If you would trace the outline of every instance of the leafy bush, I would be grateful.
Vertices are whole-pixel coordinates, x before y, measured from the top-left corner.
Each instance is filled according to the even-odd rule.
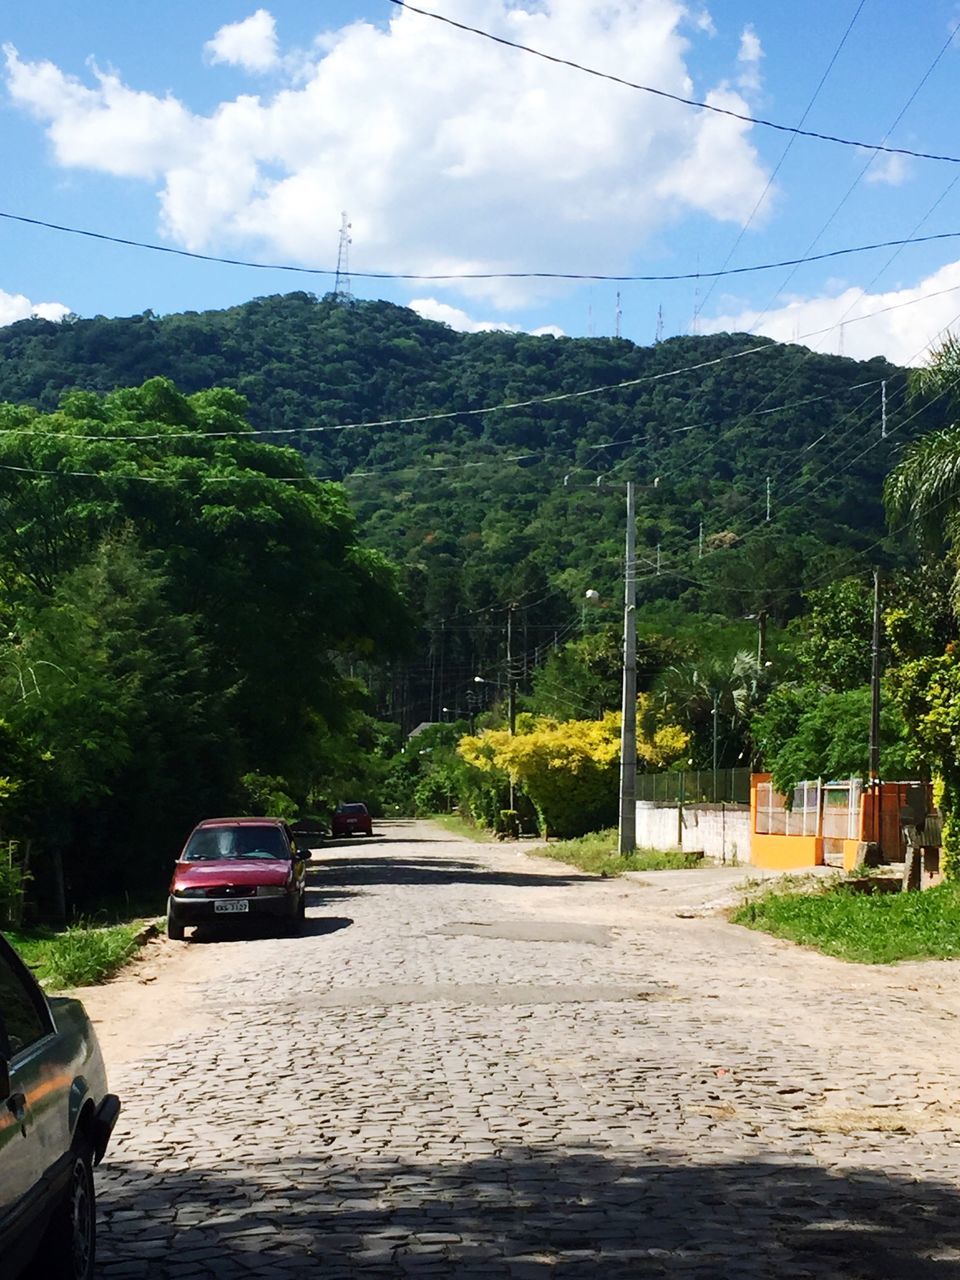
[[[601,720],[556,722],[545,718],[533,719],[523,725],[525,731],[512,735],[505,730],[487,730],[476,737],[463,737],[458,749],[465,762],[482,771],[507,773],[522,787],[535,806],[543,835],[577,836],[608,824],[616,813],[619,746],[619,716],[609,713]]]
[[[137,949],[137,924],[119,924],[106,929],[93,928],[87,924],[73,924],[62,933],[56,933],[37,948],[38,975],[47,986],[62,989],[66,987],[90,987],[94,983],[104,982],[126,963]]]
[[[252,772],[243,775],[240,780],[241,802],[247,816],[268,816],[293,819],[298,815],[300,805],[284,790],[288,784],[281,778],[272,777]]]

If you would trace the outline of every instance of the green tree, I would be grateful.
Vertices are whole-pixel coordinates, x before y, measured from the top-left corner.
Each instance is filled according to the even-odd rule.
[[[301,803],[324,772],[334,769],[362,693],[344,672],[355,656],[367,662],[400,650],[412,632],[394,572],[383,557],[361,546],[342,491],[311,479],[301,456],[253,438],[238,394],[214,389],[186,397],[160,378],[103,397],[71,392],[52,415],[0,405],[0,571],[8,642],[0,645],[0,712],[31,747],[32,766],[18,793],[25,826],[48,850],[85,849],[82,860],[66,867],[66,880],[80,893],[94,883],[102,859],[122,867],[116,888],[139,875],[148,879],[150,859],[170,856],[193,820],[239,803],[243,774],[278,780],[277,790]],[[137,831],[139,856],[129,858],[130,831]]]
[[[885,483],[885,498],[890,521],[913,529],[927,550],[945,556],[953,576],[952,595],[956,610],[960,585],[960,426],[953,417],[957,403],[957,383],[960,372],[960,340],[951,333],[933,353],[927,365],[912,375],[911,389],[915,399],[936,404],[950,423],[909,445]],[[910,607],[890,617],[901,662],[892,676],[892,684],[923,761],[941,778],[940,808],[944,816],[945,864],[950,875],[960,875],[960,680],[956,671],[955,644],[951,639],[939,652],[929,621],[917,626]]]
[[[655,685],[646,716],[676,723],[690,734],[692,758],[697,768],[708,768],[712,764],[714,740],[717,744],[717,762],[720,767],[748,766],[752,755],[751,721],[769,693],[772,681],[770,669],[760,665],[754,654],[742,649],[729,660],[714,657],[679,664],[667,670]]]
[[[467,764],[481,771],[510,776],[522,788],[535,807],[541,831],[543,835],[574,836],[609,825],[615,817],[617,802],[617,764],[619,756],[619,715],[609,713],[601,720],[559,722],[547,719],[532,719],[520,725],[521,731],[513,735],[505,730],[487,730],[476,736],[462,738],[457,749]]]
[[[873,588],[857,578],[846,578],[810,592],[806,597],[808,610],[800,622],[796,658],[801,680],[839,693],[869,683],[872,656]]]
[[[754,722],[754,733],[778,792],[790,798],[799,781],[821,779],[828,780],[867,776],[871,695],[869,687],[825,694],[810,685],[776,690]],[[881,777],[909,778],[915,764],[907,734],[907,726],[897,706],[888,699],[881,706]]]

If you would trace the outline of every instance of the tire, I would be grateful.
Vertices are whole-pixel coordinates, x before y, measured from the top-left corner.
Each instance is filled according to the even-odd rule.
[[[300,896],[298,910],[298,922],[301,926],[306,918],[306,896],[304,891]]]
[[[302,895],[299,902],[295,907],[291,915],[287,916],[283,922],[282,931],[283,935],[292,937],[300,934],[304,919],[304,909],[305,905]]]
[[[96,1245],[96,1208],[91,1156],[86,1150],[74,1152],[70,1179],[66,1192],[52,1215],[29,1273],[45,1280],[91,1280],[94,1274]]]
[[[169,939],[176,941],[183,941],[185,936],[185,927],[182,921],[178,919],[174,912],[172,903],[168,899],[167,916],[167,935]]]

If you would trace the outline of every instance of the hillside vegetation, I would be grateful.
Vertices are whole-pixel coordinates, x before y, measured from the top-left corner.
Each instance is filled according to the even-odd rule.
[[[344,481],[363,541],[401,563],[404,588],[422,627],[418,653],[375,684],[381,708],[407,726],[480,706],[472,675],[502,669],[506,606],[515,601],[515,651],[524,673],[541,660],[547,647],[581,627],[584,591],[595,588],[603,605],[586,625],[614,624],[620,595],[623,528],[622,480],[638,480],[641,623],[658,632],[710,625],[731,627],[731,650],[752,634],[744,615],[767,611],[773,627],[798,613],[803,589],[873,562],[896,563],[899,540],[886,543],[881,484],[899,447],[934,421],[904,406],[904,374],[881,359],[860,363],[741,335],[678,338],[647,348],[616,339],[560,339],[501,333],[461,334],[388,303],[345,303],[296,292],[217,312],[49,322],[30,319],[0,331],[0,398],[52,410],[69,387],[104,392],[164,374],[187,394],[213,386],[231,387],[246,397],[252,427],[279,433],[264,438],[300,449],[314,475]],[[890,435],[880,440],[882,379],[887,379]],[[629,381],[633,386],[584,396],[576,393]],[[491,413],[476,411],[520,401],[536,403]],[[768,477],[772,519],[765,519]]]

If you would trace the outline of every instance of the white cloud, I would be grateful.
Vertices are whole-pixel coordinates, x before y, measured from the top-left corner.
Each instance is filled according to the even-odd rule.
[[[520,326],[500,321],[476,320],[463,310],[433,298],[420,298],[411,300],[407,305],[426,319],[443,323],[460,332],[474,333],[483,331],[524,332]],[[563,337],[565,331],[554,325],[546,325],[530,331],[533,336],[544,336]]]
[[[764,55],[760,39],[752,25],[748,24],[742,31],[738,59],[740,70],[738,81],[740,88],[746,92],[756,91],[761,87],[760,64]]]
[[[868,183],[896,186],[902,185],[912,173],[907,157],[894,153],[874,157],[865,178]]]
[[[690,207],[735,222],[745,222],[762,192],[762,187],[754,190],[755,159],[745,137],[751,127],[742,121],[712,113],[703,113],[693,148],[678,158],[675,164],[667,168],[655,187],[656,194],[665,200],[678,199]],[[740,95],[728,89],[710,93],[707,98],[708,104],[743,113],[749,108]],[[770,192],[754,222],[760,222],[772,206]],[[744,205],[743,192],[753,190],[750,203]]]
[[[401,9],[384,29],[362,21],[319,35],[311,53],[288,59],[277,53],[272,16],[261,9],[254,17],[217,32],[218,55],[239,62],[275,57],[284,86],[268,97],[240,96],[200,115],[178,100],[139,92],[95,69],[89,85],[47,63],[26,62],[7,49],[7,83],[13,102],[43,121],[58,164],[158,182],[162,227],[173,242],[194,250],[245,250],[324,267],[334,260],[341,209],[351,213],[354,266],[408,271],[554,269],[574,263],[592,272],[623,272],[649,235],[693,212],[740,224],[754,205],[768,177],[750,140],[750,126],[617,87],[474,38]],[[503,35],[673,92],[743,109],[743,100],[728,88],[694,85],[687,63],[691,40],[707,39],[701,6],[678,0],[546,0],[525,8],[519,0],[448,0],[444,12]],[[459,291],[502,309],[551,295],[552,285],[488,281]]]
[[[58,322],[68,315],[70,309],[61,303],[53,302],[33,303],[23,294],[10,294],[0,289],[0,327],[12,324],[19,320],[36,317]]]
[[[205,46],[205,52],[211,62],[238,66],[252,72],[264,72],[273,69],[279,61],[279,51],[275,19],[266,9],[260,9],[246,19],[220,27],[213,37]]]
[[[186,159],[191,152],[191,114],[171,96],[162,98],[128,89],[115,74],[92,69],[96,87],[90,89],[49,62],[23,63],[12,46],[4,44],[7,84],[13,100],[47,125],[47,135],[53,145],[55,158],[61,166],[87,168],[118,176],[155,179],[172,165]]]
[[[784,342],[800,342],[816,350],[865,359],[882,354],[895,363],[914,366],[923,363],[928,348],[946,328],[960,328],[960,261],[949,263],[915,285],[872,295],[852,286],[827,296],[794,299],[762,316],[754,310],[741,310],[709,319],[701,318],[701,332],[757,332]]]

